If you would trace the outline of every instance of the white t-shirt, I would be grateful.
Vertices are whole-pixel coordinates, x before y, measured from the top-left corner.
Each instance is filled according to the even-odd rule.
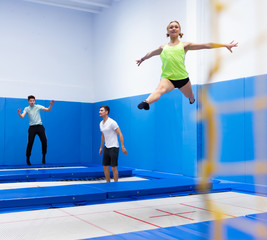
[[[103,119],[100,123],[100,130],[104,135],[105,141],[105,145],[107,148],[116,147],[117,147],[118,149],[119,145],[117,134],[115,131],[119,126],[118,126],[117,122],[110,118],[109,117],[103,125]]]
[[[37,105],[35,103],[35,105],[31,107],[32,106],[25,107],[24,111],[22,112],[26,112],[28,114],[29,120],[29,124],[30,126],[37,125],[42,125],[42,124],[40,113],[40,109],[41,111],[44,107],[45,106]]]

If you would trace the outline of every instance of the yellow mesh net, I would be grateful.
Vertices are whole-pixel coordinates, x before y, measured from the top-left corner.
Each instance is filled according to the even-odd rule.
[[[219,146],[218,125],[217,118],[219,114],[228,114],[247,111],[253,113],[254,152],[255,159],[246,163],[247,164],[248,174],[253,175],[255,182],[266,185],[267,164],[266,149],[266,114],[267,105],[266,86],[266,77],[258,76],[255,82],[255,96],[248,99],[237,100],[225,103],[214,103],[209,96],[209,83],[212,83],[215,76],[221,68],[223,58],[218,50],[215,50],[215,61],[209,72],[207,83],[200,89],[199,98],[202,108],[198,111],[199,121],[205,121],[205,130],[206,142],[205,146],[206,158],[199,165],[201,179],[199,192],[208,192],[209,183],[209,179],[214,178],[218,172],[222,175],[224,174],[233,176],[245,173],[240,170],[243,163],[220,163],[217,155]],[[223,239],[223,227],[224,229],[226,211],[214,203],[210,198],[210,194],[203,194],[203,200],[207,208],[209,209],[215,220],[214,229],[210,230],[214,235],[211,239],[219,240]],[[213,38],[216,42],[220,42],[219,25],[219,20],[220,14],[227,12],[230,2],[226,3],[219,0],[210,0],[211,10],[212,27]],[[251,235],[257,238],[267,238],[267,228],[259,222],[253,223],[249,220],[243,219],[241,223],[237,221],[233,227]],[[264,8],[261,4],[263,0],[255,0],[257,15],[259,22],[263,21]],[[265,43],[267,39],[267,33],[260,33],[259,36],[255,36],[254,43],[259,48],[261,44]],[[258,204],[262,206],[264,203],[259,200]],[[246,108],[244,108],[244,100],[246,103]],[[258,184],[256,187],[256,193]]]

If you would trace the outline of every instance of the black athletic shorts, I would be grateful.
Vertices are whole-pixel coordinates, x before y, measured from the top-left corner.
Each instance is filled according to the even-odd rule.
[[[113,167],[118,166],[118,162],[119,148],[115,147],[110,148],[104,147],[103,155],[103,159],[102,164],[104,166],[109,166]]]
[[[181,88],[189,82],[189,78],[185,78],[187,79],[177,80],[172,80],[168,79],[174,86],[176,88],[180,89]]]

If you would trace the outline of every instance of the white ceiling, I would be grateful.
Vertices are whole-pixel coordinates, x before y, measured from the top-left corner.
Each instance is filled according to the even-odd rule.
[[[75,10],[88,12],[91,13],[99,13],[101,12],[103,8],[107,8],[111,7],[112,3],[120,0],[25,0],[23,1],[32,2],[38,4],[42,4],[59,7],[63,8],[67,8]]]

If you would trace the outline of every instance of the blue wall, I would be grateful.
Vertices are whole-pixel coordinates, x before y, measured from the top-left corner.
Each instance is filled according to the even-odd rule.
[[[46,131],[48,142],[47,163],[67,163],[92,162],[92,135],[91,131],[92,121],[92,104],[56,101],[51,111],[47,112],[41,111],[41,118]],[[28,116],[26,115],[24,119],[20,119],[17,113],[17,108],[25,109],[23,108],[29,105],[27,99],[4,98],[0,98],[0,152],[0,165],[18,165],[25,164],[28,128]],[[32,152],[31,161],[34,164],[40,164],[42,156],[41,149],[41,143],[38,136],[36,136]],[[48,107],[50,103],[45,100],[36,100],[36,104],[39,104]]]
[[[188,100],[182,94],[178,89],[164,95],[160,100],[152,105],[149,111],[139,110],[136,106],[148,96],[144,95],[95,103],[93,110],[93,140],[93,162],[101,163],[101,158],[98,153],[101,134],[99,128],[99,123],[102,119],[99,116],[99,107],[103,105],[108,105],[111,109],[109,116],[117,121],[125,139],[125,146],[128,151],[127,157],[120,152],[119,163],[122,166],[166,172],[184,174],[190,176],[196,176],[197,150],[197,146],[196,142],[197,134],[197,128],[195,119],[196,111],[196,104],[190,105]],[[196,85],[193,90],[196,92]]]
[[[1,113],[4,113],[5,109],[5,100],[4,98],[0,98],[0,161],[4,160],[4,156],[5,140],[4,142],[5,136],[5,127],[4,129],[5,121],[5,115]]]
[[[236,111],[231,113],[223,113],[217,115],[217,120],[219,137],[218,160],[222,163],[242,163],[240,168],[241,174],[233,176],[216,176],[217,178],[222,179],[240,182],[251,183],[258,183],[249,172],[247,162],[255,160],[254,151],[255,144],[259,144],[258,139],[256,140],[254,126],[255,121],[253,118],[255,115],[256,106],[254,104],[254,111],[248,111],[250,100],[258,96],[255,92],[255,87],[259,82],[260,78],[266,82],[267,80],[267,75],[262,76],[258,76],[217,83],[210,84],[209,93],[211,98],[218,107],[222,102],[230,107],[227,108],[230,110],[236,101],[240,101],[240,111]],[[261,86],[261,90],[263,94],[267,95],[267,90]],[[203,149],[205,146],[205,136],[202,136],[203,142]],[[267,109],[263,110],[265,114],[265,118],[267,121]],[[266,160],[267,151],[264,155]],[[267,123],[265,121],[265,129]],[[264,136],[267,136],[267,131]]]
[[[138,96],[95,103],[93,109],[93,162],[101,163],[101,158],[98,154],[101,134],[99,130],[99,123],[101,119],[98,112],[101,105],[107,105],[111,107],[110,117],[115,119],[118,123],[121,129],[125,139],[125,145],[129,153],[126,157],[120,151],[120,157],[119,162],[121,166],[127,166],[137,168],[168,172],[171,173],[180,173],[189,176],[197,176],[198,169],[197,163],[204,159],[206,150],[205,125],[205,121],[198,123],[196,121],[196,110],[202,108],[196,104],[190,106],[187,99],[177,90],[175,90],[165,95],[157,102],[152,105],[149,111],[141,111],[136,108],[137,104],[146,98],[148,95]],[[209,94],[216,107],[225,102],[230,110],[235,101],[239,101],[241,106],[239,111],[228,113],[217,114],[218,134],[218,161],[222,163],[241,163],[240,174],[233,176],[213,176],[217,178],[239,182],[252,183],[256,183],[254,177],[249,172],[248,162],[255,159],[254,152],[254,148],[257,143],[254,134],[254,113],[247,111],[250,99],[255,97],[255,85],[258,84],[259,76],[237,79],[229,81],[214,83],[209,85]],[[201,88],[194,85],[194,91],[197,95]],[[267,83],[267,74],[260,77]],[[263,94],[267,95],[267,89],[262,89]],[[266,116],[267,111],[264,110]]]
[[[205,121],[197,123],[196,119],[197,111],[200,107],[197,102],[191,106],[187,100],[177,89],[163,96],[158,102],[151,105],[151,109],[147,111],[138,109],[136,105],[148,96],[143,95],[94,103],[81,103],[56,101],[51,112],[41,112],[48,139],[48,146],[47,163],[101,163],[103,157],[98,154],[100,145],[101,133],[99,129],[99,124],[102,119],[99,116],[99,107],[106,104],[111,107],[110,117],[117,121],[124,136],[126,149],[129,151],[126,157],[120,150],[119,165],[129,167],[173,173],[178,173],[190,176],[197,176],[198,168],[196,163],[205,158],[205,148],[206,144],[205,133]],[[255,160],[254,148],[257,143],[254,133],[254,113],[247,111],[249,104],[249,100],[255,97],[255,86],[259,80],[257,76],[210,84],[209,89],[209,94],[215,105],[219,106],[223,102],[231,109],[235,101],[240,101],[241,107],[239,112],[217,114],[217,118],[219,142],[218,160],[222,163],[231,163],[236,162],[241,163],[241,174],[234,176],[215,176],[216,178],[249,183],[255,183],[254,177],[249,174],[248,161]],[[27,107],[28,103],[26,99],[0,98],[0,165],[18,165],[25,164],[25,153],[27,141],[28,117],[20,119],[17,114],[17,109]],[[40,141],[37,136],[32,153],[32,164],[41,163],[41,146]],[[36,100],[37,104],[49,106],[49,101]],[[196,97],[201,88],[197,86],[193,86]],[[267,89],[260,88],[263,94],[267,94]],[[261,79],[267,82],[267,75],[263,75]],[[267,111],[263,110],[264,114],[267,120]]]

